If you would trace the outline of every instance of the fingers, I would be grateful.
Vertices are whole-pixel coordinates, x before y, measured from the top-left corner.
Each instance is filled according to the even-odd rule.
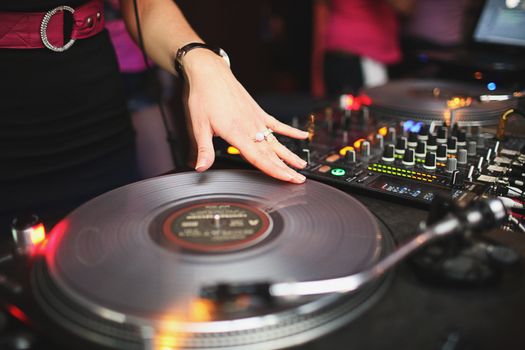
[[[306,178],[287,166],[267,144],[266,147],[245,147],[242,153],[246,160],[259,169],[269,175],[278,179],[295,183],[303,183]]]
[[[265,115],[265,122],[268,127],[275,132],[286,136],[298,139],[306,139],[308,136],[308,132],[297,129],[279,121],[275,118],[269,115]]]
[[[213,132],[209,123],[202,123],[200,124],[195,124],[192,126],[197,147],[197,159],[195,168],[197,172],[202,172],[210,168],[214,161],[215,157],[215,153],[212,140]]]
[[[281,159],[288,164],[296,168],[303,169],[308,163],[302,159],[283,145],[271,134],[267,139],[267,141],[280,159]]]

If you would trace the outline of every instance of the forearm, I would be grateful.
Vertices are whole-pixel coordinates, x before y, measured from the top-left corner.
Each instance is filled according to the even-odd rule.
[[[175,55],[178,49],[188,43],[193,42],[203,42],[191,27],[177,5],[171,0],[136,0],[140,18],[140,25],[145,48],[148,56],[156,62],[160,66],[166,70],[175,73],[174,64],[173,65]],[[133,0],[121,0],[121,7],[122,15],[129,31],[138,43],[138,30],[137,30]]]

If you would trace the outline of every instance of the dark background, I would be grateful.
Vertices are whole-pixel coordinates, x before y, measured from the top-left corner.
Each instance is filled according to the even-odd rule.
[[[218,45],[227,51],[232,61],[232,70],[250,93],[264,94],[270,92],[280,92],[284,93],[309,91],[312,20],[312,0],[249,0],[208,0],[202,1],[182,0],[177,2],[194,28],[206,42]]]

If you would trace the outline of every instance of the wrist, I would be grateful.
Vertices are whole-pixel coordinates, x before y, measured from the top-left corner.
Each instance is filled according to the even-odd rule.
[[[218,47],[198,42],[193,42],[183,46],[177,50],[174,62],[176,70],[181,77],[189,75],[192,72],[196,70],[205,70],[213,67],[217,68],[216,64],[229,68],[230,64],[229,58],[225,51]]]

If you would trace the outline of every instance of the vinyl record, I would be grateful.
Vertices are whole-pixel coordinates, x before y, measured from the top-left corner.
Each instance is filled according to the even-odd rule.
[[[454,121],[461,125],[497,125],[500,116],[507,110],[515,107],[516,101],[512,100],[484,102],[479,101],[480,96],[492,93],[478,85],[448,81],[407,79],[388,82],[384,85],[367,89],[363,91],[373,100],[370,109],[374,117],[379,120],[414,120],[426,122],[440,122],[450,117],[450,110],[454,111]],[[451,105],[456,107],[451,109]],[[454,103],[455,98],[458,102]]]
[[[150,341],[156,344],[166,335],[178,338],[181,348],[278,348],[305,341],[333,329],[365,309],[378,293],[380,283],[373,284],[358,292],[348,295],[331,295],[270,305],[231,305],[224,309],[198,298],[202,286],[218,283],[266,282],[319,280],[343,276],[361,271],[375,262],[388,246],[390,238],[381,233],[373,217],[366,208],[350,196],[329,186],[310,180],[303,185],[286,184],[253,171],[210,171],[205,173],[186,173],[161,177],[132,184],[99,196],[74,211],[53,229],[42,260],[36,264],[33,275],[37,299],[42,306],[56,321],[69,328],[72,318],[78,325],[72,330],[84,337],[117,348],[145,348]]]

